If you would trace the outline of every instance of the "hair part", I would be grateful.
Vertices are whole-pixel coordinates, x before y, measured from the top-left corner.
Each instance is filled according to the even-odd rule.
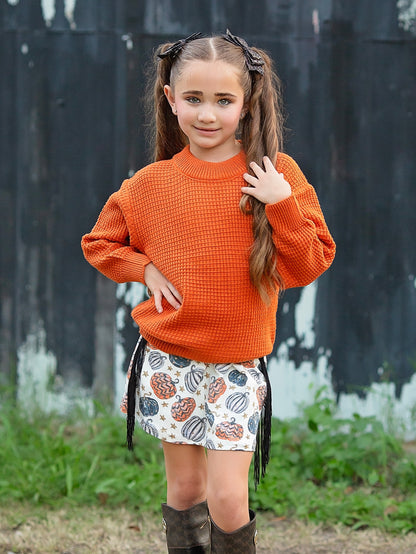
[[[264,50],[250,47],[264,59],[264,75],[248,70],[243,51],[240,47],[230,43],[220,36],[200,38],[185,44],[179,54],[173,59],[169,56],[159,60],[158,54],[165,52],[173,43],[162,44],[155,52],[155,76],[146,96],[152,103],[151,110],[153,118],[153,126],[154,161],[171,158],[188,144],[188,139],[182,131],[165,95],[164,86],[168,84],[173,88],[186,63],[194,60],[211,61],[220,60],[228,63],[239,69],[240,81],[244,94],[244,104],[245,114],[240,123],[239,134],[246,157],[247,171],[253,175],[250,165],[253,161],[262,167],[263,156],[268,156],[275,165],[283,140],[283,117],[281,87],[280,81],[273,69],[272,60]],[[250,253],[249,268],[251,281],[266,304],[270,303],[270,292],[284,290],[284,282],[277,270],[276,264],[278,253],[273,240],[272,229],[265,212],[265,205],[248,194],[241,196],[240,207],[242,212],[253,217],[252,229],[254,241]]]

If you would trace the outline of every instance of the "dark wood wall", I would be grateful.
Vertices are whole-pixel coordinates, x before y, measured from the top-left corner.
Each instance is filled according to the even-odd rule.
[[[416,370],[416,187],[416,29],[412,14],[394,0],[261,0],[253,1],[215,0],[77,0],[73,12],[68,13],[69,2],[0,1],[0,231],[1,373],[6,381],[15,378],[19,350],[30,336],[46,336],[45,348],[54,354],[62,379],[97,389],[111,386],[115,336],[128,351],[135,335],[132,326],[122,338],[115,332],[116,288],[85,263],[80,248],[80,237],[91,228],[104,201],[126,176],[148,162],[143,111],[144,68],[157,44],[196,32],[223,32],[226,28],[270,52],[284,84],[288,129],[285,150],[295,158],[316,188],[339,250],[331,270],[319,279],[313,320],[316,339],[312,347],[296,335],[295,309],[302,291],[287,291],[278,316],[279,331],[276,346],[288,340],[290,358],[299,366],[303,360],[315,361],[323,344],[327,350],[335,393],[360,390],[381,379],[395,382],[398,392]]]

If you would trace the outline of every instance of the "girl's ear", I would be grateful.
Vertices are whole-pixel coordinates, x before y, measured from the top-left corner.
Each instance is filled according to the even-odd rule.
[[[176,115],[177,111],[176,113],[175,101],[174,98],[173,91],[170,85],[165,85],[164,88],[164,93],[172,109],[172,112]]]

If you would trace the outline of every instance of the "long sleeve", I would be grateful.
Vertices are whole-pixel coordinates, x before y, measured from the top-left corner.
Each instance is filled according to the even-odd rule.
[[[136,281],[144,283],[144,271],[146,266],[150,261],[148,257],[130,245],[130,233],[119,199],[119,193],[114,193],[110,197],[102,210],[96,223],[91,232],[82,237],[81,245],[86,260],[107,277],[119,283]]]
[[[314,189],[307,181],[301,170],[293,159],[284,154],[279,154],[277,166],[278,171],[283,173],[292,188],[292,196],[280,202],[266,206],[266,214],[273,229],[273,239],[277,249],[277,268],[284,281],[286,288],[304,286],[312,282],[330,266],[335,256],[335,243],[328,229]]]

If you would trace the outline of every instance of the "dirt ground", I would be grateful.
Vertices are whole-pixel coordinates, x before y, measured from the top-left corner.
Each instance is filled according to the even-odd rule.
[[[38,509],[36,514],[31,512],[30,507],[0,507],[0,554],[46,554],[50,553],[69,554],[157,554],[166,552],[164,537],[159,518],[153,517],[136,517],[123,509],[110,510],[106,508],[78,508],[71,510],[50,511]],[[375,530],[356,531],[340,526],[329,527],[308,525],[298,522],[290,522],[260,513],[258,517],[258,545],[257,552],[263,554],[354,554],[358,553],[397,554],[414,554],[416,550],[416,535],[412,534],[402,537],[394,537]]]

